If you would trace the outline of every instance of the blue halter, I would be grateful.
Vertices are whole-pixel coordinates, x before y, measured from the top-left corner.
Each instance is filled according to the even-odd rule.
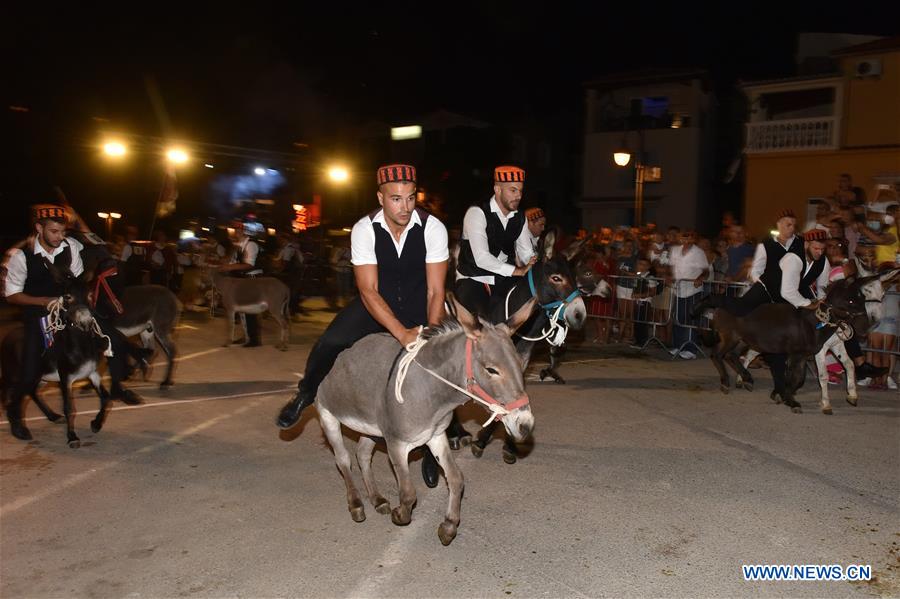
[[[559,306],[570,303],[572,301],[580,295],[580,291],[576,288],[565,300],[559,300],[541,305],[549,319],[553,317],[553,313]],[[537,298],[537,293],[533,279],[533,269],[528,270],[527,278],[532,296],[532,297]],[[558,319],[564,320],[565,310],[565,306],[559,313]]]

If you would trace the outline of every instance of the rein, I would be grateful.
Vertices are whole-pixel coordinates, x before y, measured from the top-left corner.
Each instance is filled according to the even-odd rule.
[[[116,267],[111,267],[98,275],[95,283],[94,292],[91,299],[91,308],[95,310],[101,285],[116,310],[118,314],[123,314],[124,310],[123,306],[114,293],[106,280],[107,278],[118,274]]]
[[[529,404],[529,399],[526,393],[508,404],[503,404],[494,398],[479,385],[474,376],[472,361],[472,351],[475,341],[467,338],[466,345],[466,389],[456,385],[432,370],[423,366],[416,359],[419,352],[429,341],[420,337],[405,347],[406,353],[400,360],[398,366],[398,372],[395,382],[395,396],[398,403],[405,403],[402,394],[402,387],[408,373],[409,366],[414,362],[421,368],[432,376],[484,406],[491,412],[489,419],[482,424],[482,428],[494,421],[499,421],[513,410]]]
[[[816,309],[815,314],[816,318],[819,322],[816,326],[817,331],[827,326],[836,329],[835,334],[843,341],[849,341],[854,335],[854,330],[846,321],[842,320],[833,321],[832,316],[833,308],[823,302]]]
[[[572,301],[580,295],[580,290],[576,289],[564,300],[559,300],[545,304],[540,304],[549,320],[549,327],[543,329],[540,337],[532,338],[522,335],[518,335],[521,339],[534,342],[545,340],[551,345],[559,347],[564,344],[568,331],[568,325],[564,320],[565,307]],[[532,298],[538,298],[533,279],[533,270],[529,269],[527,277]],[[508,291],[505,301],[505,318],[509,319],[509,300],[515,287]]]
[[[68,311],[64,306],[64,299],[60,297],[50,301],[47,306],[48,311],[46,332],[52,335],[65,329],[67,325],[62,318],[61,313]],[[104,334],[95,318],[91,315],[91,332],[101,338],[106,340],[107,344],[107,348],[103,351],[104,356],[110,357],[114,356],[110,337]]]

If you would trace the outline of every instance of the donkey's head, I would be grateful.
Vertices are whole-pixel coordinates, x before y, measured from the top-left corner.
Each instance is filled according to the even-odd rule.
[[[866,299],[873,294],[873,288],[881,288],[881,282],[896,274],[899,270],[895,269],[879,275],[875,275],[858,278],[852,277],[838,281],[829,286],[824,301],[825,308],[830,311],[829,317],[833,320],[844,321],[851,325],[858,334],[865,334],[868,330],[871,320],[867,308],[867,302],[879,302],[880,298]]]
[[[67,326],[70,325],[85,330],[90,330],[94,319],[88,306],[88,296],[87,287],[83,281],[73,275],[70,269],[58,266],[45,259],[45,265],[56,283],[63,289],[60,306],[61,310],[60,316]]]
[[[521,359],[511,339],[514,332],[530,317],[535,305],[535,299],[531,299],[504,323],[493,325],[483,319],[474,317],[451,295],[450,300],[454,307],[456,316],[467,337],[466,375],[470,389],[491,403],[496,403],[507,409],[508,413],[501,418],[508,433],[518,442],[524,439],[532,432],[534,420],[524,388],[524,379]]]
[[[587,316],[585,305],[579,291],[582,284],[593,290],[593,280],[579,281],[565,254],[554,255],[555,234],[550,231],[544,238],[539,249],[539,261],[532,267],[527,276],[534,296],[544,310],[550,310],[562,304],[564,306],[561,312],[568,326],[578,330],[583,327]]]

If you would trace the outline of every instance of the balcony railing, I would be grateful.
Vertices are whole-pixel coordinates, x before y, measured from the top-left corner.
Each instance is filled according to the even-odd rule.
[[[813,118],[759,122],[747,124],[747,140],[745,151],[749,153],[836,149],[838,141],[837,128],[838,123],[836,117],[826,117],[822,118]]]

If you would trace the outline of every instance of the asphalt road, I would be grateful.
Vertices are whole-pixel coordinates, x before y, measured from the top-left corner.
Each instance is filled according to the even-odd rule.
[[[35,442],[25,443],[10,437],[5,419],[0,430],[0,597],[647,597],[777,596],[828,597],[900,595],[900,404],[896,393],[863,390],[856,409],[843,402],[844,392],[832,389],[833,417],[818,413],[812,380],[799,398],[805,411],[798,415],[768,401],[769,379],[759,370],[757,391],[722,394],[709,361],[673,362],[660,352],[642,356],[622,347],[599,350],[588,343],[572,348],[562,369],[568,385],[528,382],[536,419],[535,443],[515,466],[503,464],[496,440],[478,460],[467,449],[455,454],[467,480],[459,537],[447,548],[436,537],[446,504],[446,485],[427,490],[418,474],[418,456],[412,456],[419,501],[410,526],[397,527],[369,506],[365,523],[353,523],[347,510],[343,485],[312,408],[294,430],[280,433],[273,420],[299,378],[309,349],[331,314],[317,311],[293,328],[289,352],[276,351],[274,323],[265,321],[265,348],[222,347],[224,321],[187,313],[178,332],[180,356],[174,389],[161,393],[152,382],[132,384],[146,399],[137,409],[118,405],[96,436],[87,425],[97,401],[93,395],[78,395],[80,450],[66,447],[64,427],[44,421],[33,404],[27,410]],[[742,564],[869,564],[875,572],[872,582],[746,582],[741,573]],[[373,465],[383,493],[396,505],[396,490],[385,452],[379,449]],[[469,406],[466,427],[475,431],[484,412]],[[46,391],[50,403],[58,403],[58,392]]]

